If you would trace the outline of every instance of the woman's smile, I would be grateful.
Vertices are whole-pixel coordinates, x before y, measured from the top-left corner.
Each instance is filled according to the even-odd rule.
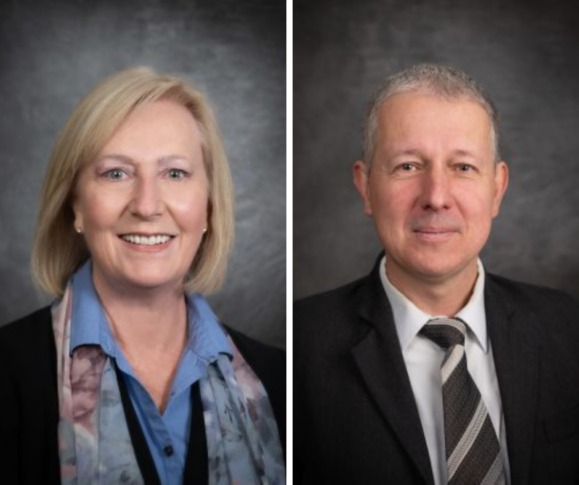
[[[156,253],[164,251],[172,244],[176,237],[171,235],[163,234],[154,234],[150,235],[136,234],[125,234],[118,237],[126,247],[133,251],[146,252],[150,253],[152,252]]]

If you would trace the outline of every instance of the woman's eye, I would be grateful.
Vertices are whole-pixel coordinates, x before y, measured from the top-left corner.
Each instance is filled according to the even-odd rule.
[[[109,179],[115,180],[119,180],[123,179],[125,175],[126,175],[124,171],[120,169],[112,169],[103,173],[102,176]]]
[[[179,180],[185,178],[187,174],[184,170],[178,169],[169,169],[167,173],[168,177],[171,179]]]

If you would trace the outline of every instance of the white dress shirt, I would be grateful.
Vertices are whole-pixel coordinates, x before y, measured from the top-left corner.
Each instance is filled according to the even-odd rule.
[[[487,334],[484,294],[485,274],[482,264],[478,259],[478,276],[470,301],[455,315],[429,315],[421,310],[392,285],[386,274],[385,256],[380,265],[380,276],[386,293],[391,304],[397,333],[424,432],[436,485],[442,485],[447,483],[443,413],[442,384],[440,371],[445,351],[429,339],[418,334],[421,329],[430,319],[438,317],[460,317],[467,325],[465,348],[469,372],[480,392],[499,440],[508,484],[510,477],[502,406],[492,351]]]

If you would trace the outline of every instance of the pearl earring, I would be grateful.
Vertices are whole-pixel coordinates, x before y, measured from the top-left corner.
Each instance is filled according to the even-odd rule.
[[[82,229],[79,227],[75,227],[76,232],[79,234],[83,233],[82,232]]]

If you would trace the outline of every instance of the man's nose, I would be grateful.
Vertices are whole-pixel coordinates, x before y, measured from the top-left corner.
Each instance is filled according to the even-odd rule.
[[[163,204],[161,198],[161,193],[157,178],[150,177],[140,177],[135,185],[133,197],[131,203],[131,213],[136,216],[145,219],[150,219],[162,214]]]
[[[428,209],[436,211],[449,209],[451,200],[449,176],[443,168],[432,168],[424,174],[420,203],[423,209]]]

